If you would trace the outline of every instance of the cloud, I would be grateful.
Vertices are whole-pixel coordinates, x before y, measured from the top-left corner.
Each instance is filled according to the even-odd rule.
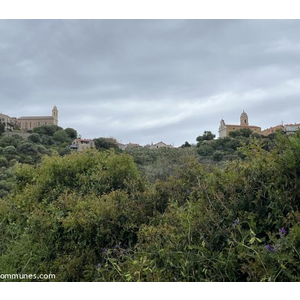
[[[252,124],[264,127],[275,125],[283,119],[288,123],[298,121],[299,75],[300,20],[0,20],[0,97],[1,111],[12,116],[50,114],[54,103],[59,107],[59,121],[62,126],[75,128],[85,137],[113,136],[125,142],[138,142],[144,144],[161,140],[179,145],[185,141],[194,142],[196,137],[208,129],[217,134],[220,118],[231,123],[239,121],[239,115],[243,109],[247,111]]]

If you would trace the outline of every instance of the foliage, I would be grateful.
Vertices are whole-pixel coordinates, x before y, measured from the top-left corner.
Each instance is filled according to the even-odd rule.
[[[35,133],[31,134],[28,138],[28,140],[34,143],[41,143],[41,138],[39,134],[38,133]]]
[[[270,151],[274,148],[275,144],[274,142],[275,136],[270,136],[266,137],[261,135],[257,133],[253,133],[250,129],[246,128],[231,132],[229,137],[212,140],[203,140],[201,136],[196,139],[198,140],[197,147],[197,153],[199,154],[201,162],[206,163],[213,164],[240,158],[244,158],[244,156],[239,152],[239,148],[246,145],[250,143],[255,140],[261,140],[262,146],[265,150]]]
[[[17,153],[17,151],[15,147],[13,146],[7,146],[3,149],[2,153],[4,154],[8,154],[13,155]]]
[[[4,133],[5,129],[5,123],[2,123],[0,120],[0,136]]]
[[[0,194],[0,198],[7,195],[12,188],[11,182],[12,178],[10,170],[16,163],[24,163],[33,165],[39,162],[44,155],[51,155],[57,153],[64,155],[70,152],[70,148],[66,148],[66,143],[68,146],[68,143],[55,142],[51,136],[43,134],[41,135],[38,133],[32,133],[26,140],[17,135],[7,136],[0,136],[0,167],[5,178],[3,180],[9,182],[5,185],[3,181],[1,185],[3,189]],[[58,130],[62,127],[54,126],[42,126],[42,131],[52,134],[56,130]],[[6,178],[5,174],[9,174]],[[71,139],[67,138],[68,142]]]
[[[56,131],[53,135],[53,139],[56,141],[61,142],[61,143],[70,141],[70,139],[67,133],[63,129],[61,130]]]
[[[182,148],[161,148],[157,149],[141,148],[134,148],[126,149],[126,152],[133,156],[133,157],[144,177],[148,179],[150,182],[154,182],[159,179],[160,180],[166,180],[169,176],[173,174],[175,170],[183,165],[188,160],[192,158],[196,158],[197,154],[195,148],[196,147],[186,147]]]
[[[40,166],[16,166],[15,171],[17,186],[12,195],[0,203],[1,228],[7,228],[1,231],[1,240],[6,242],[1,247],[0,267],[3,272],[9,272],[17,273],[22,271],[25,264],[27,273],[45,272],[50,270],[58,275],[60,280],[82,280],[89,269],[101,256],[101,249],[105,247],[111,247],[117,243],[129,246],[136,240],[139,225],[147,221],[147,211],[153,212],[147,209],[147,201],[142,201],[138,196],[143,194],[144,184],[131,157],[125,154],[117,155],[112,152],[86,152],[82,153],[73,153],[64,157],[44,157]],[[14,240],[10,239],[10,230],[14,230]]]
[[[200,156],[209,156],[213,154],[214,150],[212,146],[208,144],[204,144],[200,147],[198,147],[197,152]]]
[[[215,134],[214,134],[210,131],[204,131],[204,134],[202,136],[198,136],[196,139],[198,142],[198,144],[204,141],[209,141],[214,139],[215,138]]]
[[[107,138],[102,137],[94,139],[95,146],[97,150],[102,150],[115,149],[119,149],[118,146],[117,142],[116,140],[112,138]]]
[[[200,147],[193,147],[173,149],[131,149],[121,154],[114,151],[91,151],[67,154],[63,156],[44,156],[38,164],[30,165],[16,163],[13,168],[0,172],[0,189],[4,195],[0,202],[0,264],[2,273],[23,273],[56,274],[56,281],[299,281],[300,267],[299,263],[300,255],[300,132],[293,136],[277,135],[275,140],[258,136],[230,138],[217,140],[203,141]],[[240,154],[241,159],[235,159],[223,164],[201,164],[202,157],[197,153],[205,144],[213,149],[212,157]]]
[[[72,139],[72,140],[77,138],[78,134],[76,130],[72,128],[67,128],[65,129],[64,129],[70,139]]]
[[[56,132],[63,129],[62,127],[55,125],[42,125],[42,126],[34,128],[33,131],[33,133],[37,133],[41,135],[53,136],[55,132]]]
[[[212,157],[214,161],[221,161],[223,158],[223,153],[220,151],[216,151],[213,155]]]
[[[249,138],[253,133],[253,131],[249,128],[242,128],[242,129],[234,131],[229,132],[229,136],[234,138],[235,137],[241,136],[244,137]]]
[[[184,147],[188,148],[186,147],[191,147],[192,145],[186,141],[181,147],[182,148],[186,148]]]

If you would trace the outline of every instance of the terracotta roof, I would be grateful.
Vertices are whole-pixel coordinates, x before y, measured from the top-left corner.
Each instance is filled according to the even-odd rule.
[[[51,116],[28,116],[26,117],[21,117],[17,119],[20,120],[34,120],[32,119],[36,120],[47,119],[51,120],[50,119],[52,120],[54,118]]]
[[[283,126],[300,126],[300,124],[286,124]]]
[[[76,139],[73,141],[89,141],[89,142],[94,140],[90,139]]]
[[[259,126],[249,125],[245,126],[243,125],[239,125],[225,124],[227,126],[231,126],[245,128],[250,128],[248,127],[252,128],[250,127],[255,128],[261,128]]]

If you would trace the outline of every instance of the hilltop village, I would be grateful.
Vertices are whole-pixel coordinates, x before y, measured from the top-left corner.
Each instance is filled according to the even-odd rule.
[[[253,125],[249,125],[248,114],[244,111],[243,111],[240,116],[240,124],[236,124],[234,125],[230,124],[226,124],[223,118],[220,122],[219,131],[219,138],[223,138],[228,137],[230,132],[236,131],[242,129],[249,129],[255,133],[262,134],[260,135],[267,136],[276,132],[276,131],[281,130],[289,134],[296,132],[300,127],[300,124],[295,123],[295,124],[276,125],[272,127],[262,130],[261,131],[261,127]]]
[[[300,281],[299,247],[300,241],[299,207],[300,191],[299,171],[300,151],[300,132],[290,135],[299,125],[283,125],[278,130],[284,130],[288,134],[273,134],[278,127],[263,129],[250,123],[246,112],[242,112],[239,123],[220,121],[219,139],[209,130],[196,138],[197,145],[186,143],[180,147],[168,147],[163,142],[142,147],[137,144],[119,145],[115,139],[100,137],[92,140],[80,138],[75,129],[58,127],[58,111],[55,107],[52,116],[15,118],[9,123],[16,122],[10,130],[4,131],[4,123],[0,123],[0,211],[2,247],[1,264],[3,274],[17,274],[25,265],[27,274],[45,274],[49,271],[56,276],[55,281],[121,281],[246,281]],[[20,121],[24,122],[25,129],[21,129]],[[96,151],[86,151],[92,148]]]
[[[52,116],[23,116],[18,118],[9,116],[5,114],[0,113],[0,123],[4,125],[5,134],[8,136],[14,135],[18,135],[26,139],[31,134],[32,130],[38,127],[43,126],[49,126],[54,125],[58,126],[58,109],[56,105],[52,109]],[[151,149],[168,148],[173,148],[173,145],[169,145],[161,141],[157,143],[152,143],[148,145],[142,146],[136,143],[132,143],[124,144],[116,142],[120,150],[124,150],[134,148],[141,148],[143,147]],[[72,144],[70,145],[70,149],[78,151],[81,151],[95,147],[95,142],[91,139],[85,139],[80,137],[73,140]]]
[[[42,126],[58,125],[58,109],[56,105],[52,108],[52,114],[49,116],[22,116],[18,118],[10,116],[0,113],[0,124],[4,124],[5,134],[9,136],[12,135],[18,135],[26,139],[31,133],[34,128]],[[219,138],[225,138],[229,136],[231,132],[237,131],[243,129],[249,129],[253,132],[265,136],[267,136],[279,130],[286,132],[288,134],[293,133],[300,128],[300,124],[285,124],[278,125],[262,130],[261,127],[254,125],[250,125],[247,113],[243,111],[240,116],[240,124],[228,124],[222,119],[219,126]],[[119,149],[124,150],[134,148],[142,148],[142,147],[151,149],[168,148],[174,148],[174,145],[169,145],[161,141],[160,142],[143,146],[136,143],[123,144],[116,141]],[[68,147],[73,150],[80,151],[96,147],[93,139],[85,139],[80,137],[73,140],[72,144]]]

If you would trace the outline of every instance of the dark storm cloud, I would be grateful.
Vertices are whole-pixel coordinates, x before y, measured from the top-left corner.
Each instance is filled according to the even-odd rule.
[[[30,114],[49,114],[54,104],[58,105],[60,125],[74,127],[85,137],[113,136],[124,142],[139,142],[144,144],[161,140],[178,145],[187,140],[191,142],[206,129],[217,133],[219,121],[223,117],[227,123],[238,123],[241,110],[247,110],[251,123],[265,128],[282,122],[299,122],[298,102],[300,89],[299,63],[300,43],[300,21],[294,20],[80,20],[1,20],[0,25],[0,111],[15,116]]]

